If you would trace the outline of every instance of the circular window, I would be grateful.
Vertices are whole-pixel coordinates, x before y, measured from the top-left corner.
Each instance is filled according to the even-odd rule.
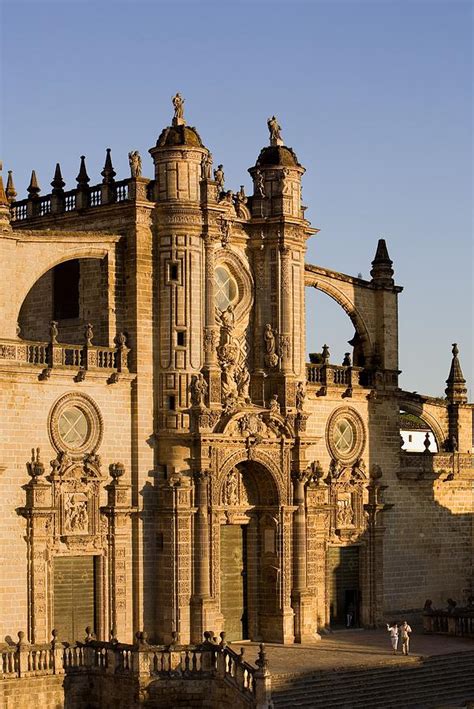
[[[348,463],[353,461],[359,457],[365,445],[365,433],[362,420],[358,413],[353,409],[348,408],[335,411],[328,421],[327,432],[327,442],[329,450],[334,458],[344,463]]]
[[[57,401],[50,414],[49,427],[51,441],[57,451],[67,452],[73,457],[80,457],[86,452],[95,451],[99,445],[102,437],[102,419],[99,411],[94,401],[86,395],[66,394]]]
[[[63,411],[60,416],[58,422],[58,428],[59,434],[63,442],[72,449],[77,449],[84,445],[88,437],[90,427],[86,416],[81,409],[76,406],[71,406]]]
[[[226,310],[229,305],[234,305],[238,296],[238,289],[236,281],[226,268],[220,266],[216,268],[215,275],[215,305],[222,311]]]

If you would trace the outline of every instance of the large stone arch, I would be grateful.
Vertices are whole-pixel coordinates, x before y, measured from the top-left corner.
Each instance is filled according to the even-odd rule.
[[[368,325],[360,310],[355,304],[354,299],[349,296],[342,287],[339,287],[330,276],[305,270],[305,287],[313,287],[325,293],[334,300],[345,310],[361,340],[361,344],[365,358],[369,362],[373,353],[373,342]],[[354,286],[349,284],[354,292],[355,290]]]
[[[284,472],[272,456],[268,453],[256,446],[249,449],[241,447],[233,452],[224,460],[219,469],[213,486],[212,497],[212,503],[218,506],[223,486],[231,470],[239,465],[247,463],[251,461],[258,464],[265,472],[269,477],[271,484],[275,486],[276,498],[276,506],[287,504],[288,493],[285,479]]]
[[[16,322],[23,302],[33,286],[43,275],[60,263],[74,259],[102,259],[107,255],[109,274],[115,273],[115,254],[116,244],[121,237],[114,235],[103,235],[99,238],[82,232],[63,234],[37,234],[33,233],[17,234],[2,245],[1,254],[7,261],[12,260],[13,267],[10,282],[0,284],[0,301],[5,303],[0,323],[0,336],[12,339],[16,339]],[[14,260],[10,252],[11,248],[15,249]],[[15,284],[15,288],[11,287],[11,281]]]

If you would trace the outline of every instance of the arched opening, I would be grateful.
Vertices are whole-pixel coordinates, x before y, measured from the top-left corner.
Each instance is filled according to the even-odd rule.
[[[108,299],[108,268],[107,257],[103,258],[92,258],[70,259],[55,266],[42,275],[31,288],[21,306],[18,318],[19,337],[23,340],[48,341],[50,331],[50,322],[54,319],[58,324],[58,341],[65,343],[82,343],[84,339],[84,328],[90,322],[94,329],[93,343],[97,345],[109,345]]]
[[[256,639],[279,640],[281,632],[281,605],[279,601],[281,585],[281,568],[280,541],[281,529],[278,512],[278,490],[271,473],[260,463],[250,460],[236,464],[224,478],[221,491],[220,504],[222,512],[219,534],[220,544],[220,607],[223,618],[223,626],[229,640]]]
[[[306,322],[307,360],[314,364],[321,364],[323,359],[323,348],[325,344],[329,349],[330,363],[340,365],[349,362],[355,366],[365,367],[366,359],[363,334],[358,330],[354,321],[342,307],[330,296],[321,290],[314,287],[306,287]]]
[[[401,438],[400,443],[403,451],[409,453],[418,453],[427,451],[431,453],[435,453],[439,452],[436,436],[429,424],[422,418],[415,413],[407,411],[403,407],[400,411],[400,434]]]

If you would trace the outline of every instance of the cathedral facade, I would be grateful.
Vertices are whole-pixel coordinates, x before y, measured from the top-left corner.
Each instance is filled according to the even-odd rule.
[[[252,195],[226,189],[223,165],[215,166],[196,129],[185,124],[182,97],[175,95],[173,124],[162,131],[150,153],[154,166],[154,179],[143,178],[139,153],[129,153],[131,176],[118,182],[108,149],[100,183],[92,186],[82,157],[75,189],[67,191],[58,164],[50,193],[43,197],[33,172],[27,199],[17,200],[11,173],[0,191],[0,475],[1,539],[0,630],[2,638],[24,628],[31,643],[47,642],[54,627],[63,640],[82,639],[86,625],[102,640],[113,635],[129,643],[138,629],[157,642],[199,643],[205,630],[225,631],[229,640],[249,639],[285,643],[315,641],[328,627],[378,625],[392,612],[419,612],[428,597],[440,606],[448,596],[462,601],[472,595],[473,523],[472,406],[467,403],[465,384],[455,345],[444,399],[408,393],[399,389],[397,300],[399,291],[384,240],[379,240],[368,281],[305,263],[306,240],[318,231],[309,225],[300,197],[304,170],[293,150],[285,145],[275,116],[268,120],[270,139],[251,168]],[[354,326],[352,349],[341,364],[332,363],[328,346],[307,361],[305,339],[305,288],[321,289],[343,308]],[[419,416],[432,431],[437,449],[411,454],[400,447],[400,410]]]

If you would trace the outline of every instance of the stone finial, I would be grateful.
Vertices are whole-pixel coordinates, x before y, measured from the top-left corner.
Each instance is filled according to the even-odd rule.
[[[33,482],[37,482],[40,476],[44,475],[45,469],[44,465],[40,459],[40,448],[33,448],[31,461],[26,464],[28,472],[31,477]]]
[[[38,183],[36,173],[33,169],[31,175],[30,183],[27,189],[28,195],[30,199],[38,196],[41,190]]]
[[[77,183],[78,187],[82,187],[83,188],[88,186],[90,179],[87,173],[85,162],[85,156],[80,156],[80,167],[79,172],[76,178]]]
[[[51,183],[50,183],[53,189],[51,193],[62,196],[63,195],[65,183],[62,177],[61,168],[58,162],[55,169],[54,177]]]
[[[350,353],[348,352],[346,352],[343,359],[342,364],[342,366],[352,366],[351,357]]]
[[[9,169],[5,193],[7,198],[9,202],[10,203],[14,201],[17,195],[14,184],[13,180],[12,171],[10,170]]]
[[[459,351],[457,343],[453,343],[452,348],[452,359],[450,371],[446,382],[448,387],[444,390],[449,401],[459,403],[463,403],[467,402],[467,389],[465,385],[466,384],[458,357]]]
[[[119,462],[114,463],[110,464],[109,469],[110,474],[114,481],[118,482],[118,481],[125,473],[125,467],[123,463]]]
[[[12,230],[10,222],[10,211],[8,198],[4,188],[3,181],[1,173],[0,174],[0,231],[6,232]],[[0,171],[2,166],[0,162]]]
[[[270,146],[280,146],[285,145],[281,136],[281,128],[274,114],[271,118],[268,118],[267,123],[270,135]]]
[[[268,662],[264,643],[260,643],[258,655],[256,660],[255,663],[260,670],[266,670],[268,667]]]
[[[186,121],[184,119],[184,100],[181,96],[179,92],[172,98],[172,102],[174,109],[174,116],[172,120],[172,126],[186,125]]]
[[[116,174],[112,164],[111,153],[111,149],[107,147],[106,152],[106,156],[103,170],[102,170],[101,174],[103,178],[102,183],[105,184],[111,184],[114,182],[114,178]]]
[[[322,350],[321,357],[322,355],[322,361],[325,365],[329,363],[330,357],[329,347],[325,344],[324,343]]]
[[[394,272],[392,267],[393,263],[389,257],[385,239],[379,239],[374,260],[372,262],[372,268],[370,273],[373,283],[382,287],[390,287],[394,285],[393,276]]]

